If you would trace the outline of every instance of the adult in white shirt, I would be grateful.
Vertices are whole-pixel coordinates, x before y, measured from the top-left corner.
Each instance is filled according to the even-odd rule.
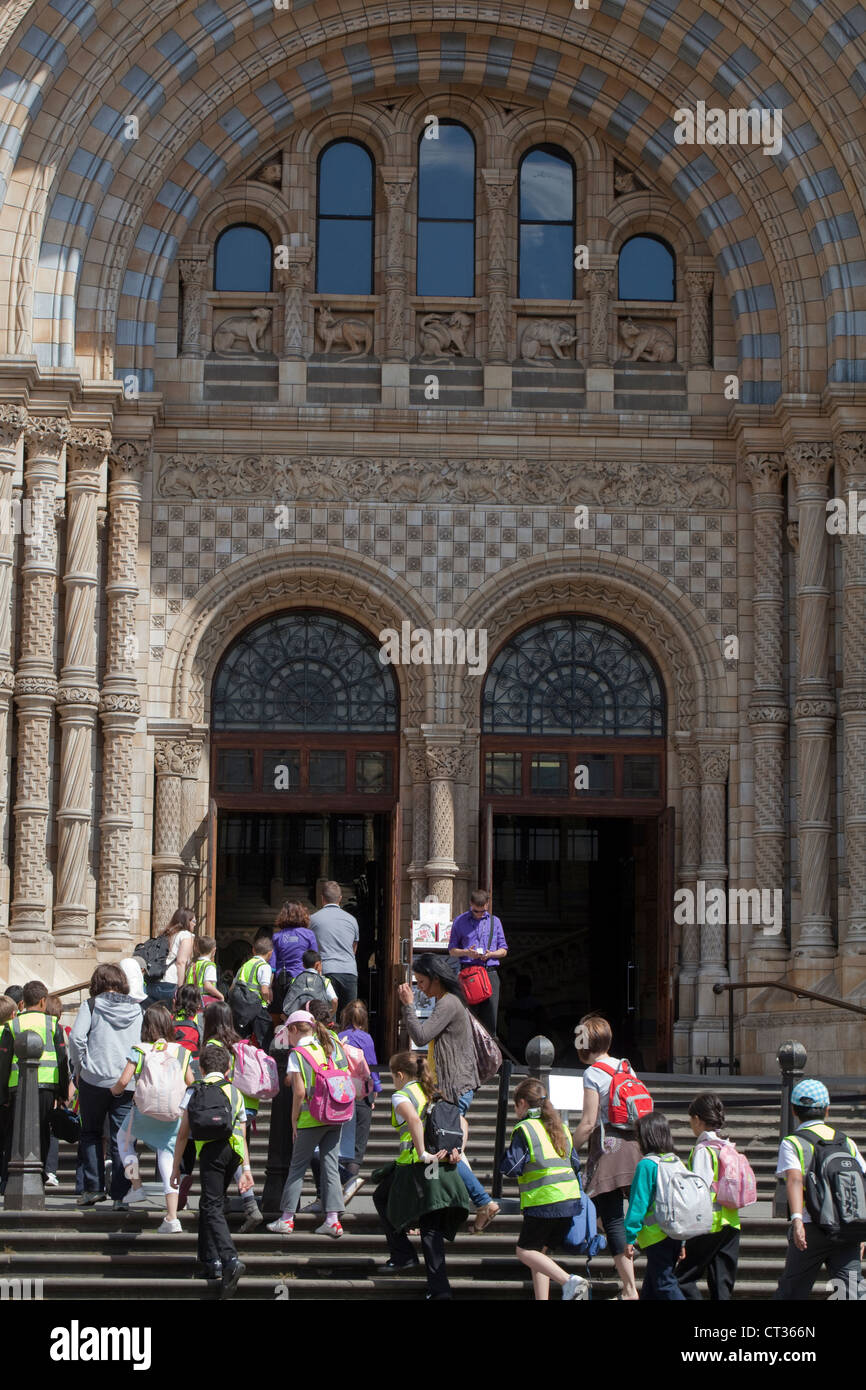
[[[183,983],[192,954],[196,927],[196,917],[193,910],[185,908],[178,908],[163,932],[169,938],[169,947],[165,972],[160,980],[148,983],[146,987],[148,996],[152,1002],[171,1002],[179,983]]]
[[[807,1300],[822,1265],[826,1267],[832,1299],[853,1301],[866,1299],[866,1286],[861,1279],[861,1260],[866,1249],[858,1240],[841,1242],[831,1239],[812,1223],[804,1198],[804,1175],[810,1164],[814,1150],[814,1140],[838,1138],[843,1141],[862,1172],[866,1175],[866,1163],[853,1141],[827,1124],[830,1100],[829,1092],[824,1084],[814,1079],[804,1079],[794,1087],[791,1099],[793,1112],[798,1124],[796,1131],[783,1139],[780,1146],[776,1172],[785,1177],[791,1219],[785,1268],[772,1299],[782,1301]]]

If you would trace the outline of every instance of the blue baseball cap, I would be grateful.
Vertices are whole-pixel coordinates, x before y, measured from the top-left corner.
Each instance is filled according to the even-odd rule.
[[[795,1086],[792,1093],[791,1101],[794,1106],[801,1107],[825,1108],[829,1106],[830,1102],[829,1092],[824,1084],[818,1080],[812,1079],[804,1079]]]

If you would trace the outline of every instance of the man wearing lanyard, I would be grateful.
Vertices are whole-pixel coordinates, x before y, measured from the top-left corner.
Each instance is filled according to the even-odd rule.
[[[507,945],[500,920],[488,912],[489,892],[477,888],[470,896],[470,909],[453,921],[449,944],[449,956],[460,958],[460,968],[474,964],[483,964],[488,971],[492,992],[488,999],[475,1006],[470,1006],[471,1010],[486,1029],[495,1036],[499,997],[499,963],[507,954]]]

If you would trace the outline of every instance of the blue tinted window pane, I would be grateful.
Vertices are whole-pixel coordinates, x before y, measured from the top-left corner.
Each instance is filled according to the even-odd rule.
[[[373,169],[371,156],[360,145],[347,141],[341,141],[329,147],[321,157],[319,173],[319,215],[370,216],[372,211]]]
[[[214,286],[215,290],[234,291],[259,291],[270,292],[271,286],[272,250],[270,241],[265,233],[255,227],[238,225],[227,229],[217,240],[215,251]]]
[[[522,220],[555,221],[571,221],[573,213],[573,171],[569,162],[542,149],[530,151],[521,165],[520,184],[520,216]]]
[[[544,225],[529,223],[520,226],[520,271],[519,294],[521,298],[555,299],[572,299],[574,279],[573,270],[573,230],[571,226]]]
[[[372,221],[325,219],[319,223],[317,270],[317,291],[324,292],[355,294],[370,294],[372,290]]]
[[[430,222],[418,224],[418,295],[469,297],[474,294],[474,227],[472,223]]]
[[[625,243],[619,254],[619,298],[673,301],[675,297],[675,265],[673,253],[665,243],[652,237],[637,236]]]
[[[475,159],[474,142],[469,132],[463,126],[440,124],[436,141],[422,136],[419,147],[419,188],[418,217],[469,219],[474,217],[474,169]]]

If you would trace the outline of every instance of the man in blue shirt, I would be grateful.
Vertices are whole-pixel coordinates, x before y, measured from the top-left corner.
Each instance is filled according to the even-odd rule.
[[[476,889],[470,894],[470,910],[460,915],[453,921],[449,944],[449,956],[460,958],[460,968],[479,963],[486,968],[490,977],[491,995],[479,1005],[471,1006],[471,1010],[486,1029],[495,1037],[499,998],[499,962],[507,956],[507,945],[500,920],[488,912],[489,894],[486,890]]]

